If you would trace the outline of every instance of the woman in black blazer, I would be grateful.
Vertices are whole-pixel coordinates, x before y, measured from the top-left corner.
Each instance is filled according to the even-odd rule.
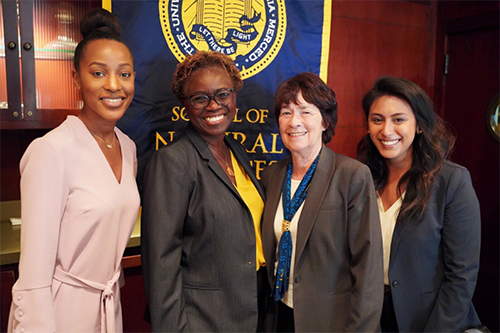
[[[477,280],[480,248],[480,216],[479,205],[468,170],[447,160],[455,139],[446,128],[442,120],[434,113],[431,101],[422,89],[412,82],[405,79],[390,77],[380,77],[363,99],[363,106],[368,122],[368,133],[358,145],[358,156],[371,170],[377,192],[384,250],[384,304],[381,321],[382,332],[414,332],[433,331],[459,332],[479,324],[479,319],[471,302]]]
[[[244,148],[239,142],[225,135],[235,116],[237,95],[243,84],[239,71],[230,57],[221,53],[199,51],[179,64],[174,74],[172,90],[187,111],[190,121],[184,133],[174,141],[156,152],[148,163],[145,174],[142,220],[142,233],[141,246],[145,289],[150,312],[152,332],[256,332],[264,310],[269,291],[264,291],[265,265],[260,236],[260,221],[264,203],[262,190],[251,168]]]

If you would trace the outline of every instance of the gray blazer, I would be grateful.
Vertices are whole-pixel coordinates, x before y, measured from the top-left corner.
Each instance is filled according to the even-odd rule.
[[[481,323],[471,302],[476,284],[479,265],[480,243],[480,217],[479,204],[468,171],[459,165],[446,161],[442,170],[435,180],[432,196],[421,220],[404,223],[397,221],[392,240],[389,273],[393,301],[399,330],[403,332],[458,332]]]
[[[343,332],[354,331],[371,332],[378,331],[383,301],[383,262],[380,224],[375,191],[371,175],[368,167],[351,158],[335,153],[324,145],[320,157],[299,221],[296,247],[293,295],[295,330],[299,332]],[[282,186],[290,157],[266,168],[263,174],[262,183],[266,191],[267,200],[263,216],[262,235],[265,258],[268,266],[268,278],[270,285],[274,284],[274,266],[276,259],[276,243],[273,225],[282,190]]]
[[[239,331],[256,332],[258,317],[255,229],[250,211],[212,154],[205,142],[189,124],[187,129],[177,140],[156,152],[148,164],[145,171],[142,219],[142,260],[145,289],[151,317],[152,330],[156,332],[209,332]],[[263,193],[259,184],[252,171],[244,147],[227,136],[224,140],[252,180],[262,197]]]

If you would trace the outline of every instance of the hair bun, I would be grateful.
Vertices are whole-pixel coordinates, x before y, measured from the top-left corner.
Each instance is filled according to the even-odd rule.
[[[102,33],[112,35],[119,37],[121,32],[118,20],[113,14],[106,10],[102,8],[95,8],[86,13],[82,19],[80,23],[80,29],[83,39],[94,33]]]

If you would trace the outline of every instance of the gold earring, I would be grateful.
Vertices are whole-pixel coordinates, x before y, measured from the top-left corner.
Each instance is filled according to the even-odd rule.
[[[423,131],[420,127],[417,131],[417,134],[422,134]]]

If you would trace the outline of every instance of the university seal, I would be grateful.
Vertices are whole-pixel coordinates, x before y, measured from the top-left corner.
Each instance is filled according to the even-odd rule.
[[[167,45],[179,62],[183,61],[186,55],[193,54],[198,50],[217,51],[229,55],[240,70],[243,79],[251,77],[266,68],[274,59],[279,52],[284,41],[286,33],[286,15],[285,0],[159,0],[159,7],[160,22]]]

